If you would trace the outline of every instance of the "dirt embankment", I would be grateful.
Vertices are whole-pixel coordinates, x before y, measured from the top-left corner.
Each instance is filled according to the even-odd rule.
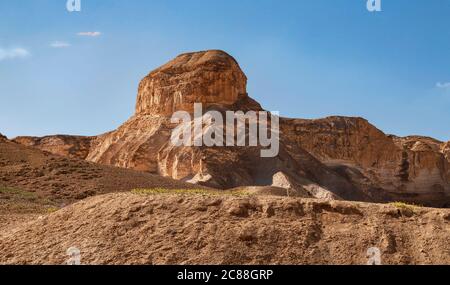
[[[81,263],[86,264],[367,264],[367,249],[378,246],[381,252],[381,263],[386,264],[450,264],[450,211],[395,205],[384,205],[344,202],[322,202],[310,199],[257,196],[155,194],[156,195],[121,193],[93,197],[53,213],[0,232],[0,264],[63,264],[68,260],[67,249],[77,247],[81,253]]]

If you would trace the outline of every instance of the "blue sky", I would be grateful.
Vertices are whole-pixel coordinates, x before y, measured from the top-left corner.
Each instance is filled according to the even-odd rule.
[[[249,94],[269,110],[278,111],[285,117],[312,118],[339,115],[364,117],[383,131],[403,136],[413,134],[432,136],[445,141],[450,140],[450,13],[450,0],[382,0],[382,13],[368,13],[365,0],[160,0],[82,0],[82,12],[69,13],[66,9],[66,0],[0,0],[0,131],[8,136],[62,134],[96,135],[116,128],[133,114],[138,82],[150,71],[182,52],[221,48],[236,58],[249,79]]]

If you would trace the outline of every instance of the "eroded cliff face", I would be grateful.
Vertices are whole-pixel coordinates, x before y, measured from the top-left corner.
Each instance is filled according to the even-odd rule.
[[[283,133],[327,165],[335,169],[343,175],[348,177],[357,185],[366,186],[369,192],[375,192],[380,188],[384,190],[392,200],[399,200],[417,203],[426,201],[428,203],[446,205],[449,201],[450,186],[449,171],[449,163],[445,156],[442,143],[434,139],[415,136],[403,138],[388,136],[365,120],[361,118],[330,117],[325,119],[313,120],[287,120],[281,125],[285,128]]]
[[[272,186],[295,190],[300,193],[308,193],[311,197],[381,202],[399,200],[433,206],[446,206],[450,205],[449,143],[445,144],[432,139],[419,137],[399,138],[387,135],[362,118],[331,117],[317,120],[280,119],[280,154],[273,158],[260,158],[260,147],[177,147],[171,144],[170,138],[175,126],[169,120],[175,111],[193,112],[194,103],[203,103],[203,110],[216,110],[222,112],[228,110],[257,111],[262,110],[261,106],[247,95],[245,75],[234,58],[222,51],[207,51],[181,55],[147,75],[139,85],[135,115],[116,130],[93,138],[68,137],[18,138],[17,142],[38,147],[57,154],[74,156],[93,162],[145,171],[181,180],[219,188],[232,188],[242,186]]]
[[[290,120],[286,120],[284,125],[285,129],[284,133],[291,139],[294,140],[312,153],[318,158],[323,161],[342,160],[357,162],[361,167],[366,168],[374,167],[379,168],[388,167],[401,157],[401,152],[395,144],[392,139],[388,137],[382,132],[370,124],[367,120],[360,118],[336,117],[329,117],[329,118],[314,120],[302,120],[298,119]]]
[[[450,189],[450,163],[445,152],[445,148],[443,143],[432,138],[416,136],[402,138],[394,138],[397,144],[403,148],[404,152],[403,163],[402,162],[404,176],[402,188],[406,193],[414,193],[418,196],[425,197],[428,199],[441,200],[446,201],[445,197],[449,195]],[[450,206],[448,199],[445,205]]]

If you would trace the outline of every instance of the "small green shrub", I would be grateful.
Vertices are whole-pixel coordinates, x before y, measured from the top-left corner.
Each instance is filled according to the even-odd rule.
[[[46,209],[47,214],[50,214],[58,211],[60,209],[55,207],[54,207],[50,207]]]
[[[395,207],[402,212],[408,216],[412,216],[418,213],[417,212],[417,211],[421,206],[410,204],[403,202],[394,202],[389,204]]]

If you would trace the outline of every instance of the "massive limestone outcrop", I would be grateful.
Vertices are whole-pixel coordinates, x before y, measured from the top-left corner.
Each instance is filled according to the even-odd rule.
[[[117,130],[100,136],[93,140],[87,160],[95,162],[146,171],[177,179],[219,188],[229,188],[241,186],[266,186],[274,184],[280,174],[286,176],[299,191],[309,191],[311,197],[336,198],[341,196],[348,199],[371,200],[366,193],[362,193],[348,181],[337,174],[298,146],[293,146],[298,158],[293,158],[282,143],[280,154],[274,158],[262,158],[260,154],[261,147],[178,147],[171,144],[170,138],[175,125],[170,123],[170,117],[177,111],[193,112],[194,103],[202,103],[203,109],[223,112],[227,110],[257,111],[262,110],[261,106],[247,95],[246,86],[247,79],[234,58],[221,51],[207,51],[205,52],[184,54],[152,72],[140,82],[135,115]]]
[[[387,135],[362,118],[331,117],[317,120],[280,119],[280,154],[273,158],[260,158],[260,147],[177,147],[171,144],[170,138],[175,126],[169,120],[175,111],[193,112],[194,103],[202,103],[204,110],[216,110],[223,113],[227,110],[262,110],[261,106],[248,96],[246,88],[247,78],[234,58],[222,51],[214,50],[183,54],[147,75],[139,85],[135,114],[125,123],[116,130],[96,137],[85,138],[75,137],[19,138],[17,142],[35,146],[54,153],[72,156],[98,163],[145,171],[185,181],[221,188],[230,188],[242,186],[274,186],[306,191],[313,197],[383,202],[399,200],[433,206],[450,206],[450,196],[449,143],[445,144],[429,138],[417,137],[400,138]]]
[[[233,57],[221,51],[207,51],[205,52],[183,54],[152,72],[142,80],[139,86],[135,115],[115,131],[99,136],[92,141],[92,145],[87,160],[95,162],[142,170],[169,176],[179,179],[184,179],[202,172],[202,157],[200,148],[178,148],[174,151],[170,144],[170,137],[174,126],[169,120],[175,111],[184,111],[193,112],[194,103],[202,103],[204,109],[220,106],[225,109],[254,110],[261,110],[261,106],[247,96],[246,89],[247,78]]]

